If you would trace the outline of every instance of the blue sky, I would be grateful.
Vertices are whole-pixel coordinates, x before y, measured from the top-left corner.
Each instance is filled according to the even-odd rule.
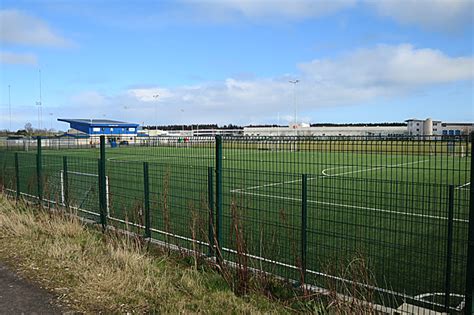
[[[294,98],[296,94],[298,121],[315,123],[326,122],[381,122],[430,117],[447,121],[474,121],[473,1],[455,0],[406,0],[392,1],[344,0],[328,1],[290,0],[126,1],[13,1],[3,0],[0,5],[0,129],[10,128],[8,89],[10,84],[13,129],[22,128],[27,121],[38,127],[36,103],[39,99],[39,68],[42,78],[43,127],[65,129],[67,125],[54,121],[58,117],[81,118],[109,118],[148,124],[214,123],[223,124],[241,124],[288,123],[294,120]],[[294,88],[288,81],[295,79],[301,80]]]

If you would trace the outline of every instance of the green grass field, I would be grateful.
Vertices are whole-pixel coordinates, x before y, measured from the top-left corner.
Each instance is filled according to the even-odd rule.
[[[314,146],[288,147],[226,144],[222,151],[222,186],[223,190],[222,243],[224,257],[233,261],[238,261],[236,238],[243,237],[245,252],[249,254],[248,263],[253,267],[274,273],[290,279],[299,280],[302,260],[302,174],[306,174],[307,201],[306,244],[306,282],[323,287],[346,285],[368,280],[355,278],[339,267],[359,256],[366,259],[371,274],[368,283],[400,298],[405,295],[410,297],[446,292],[447,260],[452,261],[449,273],[452,307],[460,303],[458,296],[464,294],[466,262],[471,158],[466,156],[467,149],[451,151],[438,148],[418,151],[392,145],[374,149],[374,145],[348,150],[347,146],[338,149]],[[143,161],[149,162],[150,192],[153,237],[192,249],[191,238],[200,241],[199,249],[207,253],[208,234],[208,169],[215,166],[215,149],[213,143],[169,146],[108,148],[106,153],[107,201],[110,218],[143,225],[143,204],[144,196]],[[98,149],[71,149],[67,150],[43,150],[43,169],[46,182],[45,193],[52,200],[63,202],[65,188],[62,156],[68,156],[68,194],[73,206],[98,214]],[[19,160],[22,192],[36,195],[36,167],[34,154],[20,153]],[[14,190],[15,183],[4,179],[14,178],[14,161],[11,153],[4,153],[3,164],[4,182]],[[448,256],[449,190],[451,184],[453,188],[452,252]],[[434,294],[438,303],[443,303],[444,299]]]

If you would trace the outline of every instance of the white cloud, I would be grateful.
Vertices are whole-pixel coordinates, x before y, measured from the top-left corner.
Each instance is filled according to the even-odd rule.
[[[380,45],[370,49],[361,49],[333,59],[319,59],[297,65],[297,71],[294,76],[283,75],[275,78],[241,79],[229,78],[220,82],[213,82],[191,86],[179,86],[174,88],[148,87],[129,89],[119,95],[109,96],[93,94],[79,98],[85,102],[89,100],[96,105],[91,109],[94,113],[107,112],[114,118],[149,123],[161,123],[165,124],[198,122],[235,123],[245,124],[254,123],[275,122],[279,113],[282,122],[291,120],[294,112],[293,87],[287,80],[296,78],[301,79],[296,88],[299,117],[308,117],[310,112],[319,107],[342,106],[362,104],[379,99],[396,98],[431,86],[466,80],[474,80],[474,57],[450,57],[437,50],[427,49],[417,49],[407,44],[395,46]],[[157,93],[164,96],[156,101],[152,97]]]
[[[16,44],[38,46],[52,46],[61,47],[70,46],[71,42],[59,35],[49,27],[47,23],[42,20],[17,10],[0,10],[0,41],[2,42]]]
[[[82,92],[72,96],[71,99],[72,104],[79,107],[101,107],[105,105],[109,105],[109,103],[106,96],[96,91],[86,91]]]
[[[166,89],[160,88],[139,88],[135,89],[131,89],[126,92],[131,96],[134,97],[139,100],[145,102],[160,102],[167,98],[171,97],[172,95],[170,91]]]
[[[208,21],[227,22],[242,18],[260,22],[287,20],[301,20],[321,17],[330,15],[342,10],[357,7],[364,9],[368,7],[373,9],[378,15],[391,18],[402,24],[417,25],[430,30],[452,31],[467,26],[472,26],[474,21],[474,1],[470,0],[338,0],[334,1],[328,0],[317,1],[313,0],[208,0],[204,1],[182,0],[181,2],[190,7],[192,13],[188,18]]]
[[[391,18],[401,24],[419,26],[425,29],[446,32],[450,32],[469,27],[473,28],[474,20],[474,1],[470,0],[339,0],[335,1],[323,0],[319,1],[311,0],[210,0],[204,1],[182,0],[182,2],[190,7],[192,14],[186,18],[192,20],[222,22],[230,22],[243,18],[251,21],[262,22],[295,21],[322,17],[330,15],[342,10],[357,7],[364,9],[370,8],[380,16]]]
[[[233,17],[243,17],[252,19],[280,18],[293,20],[296,19],[303,19],[323,16],[331,14],[342,9],[347,8],[355,4],[357,0],[337,0],[339,1],[325,0],[318,1],[310,0],[216,0],[198,1],[184,0],[183,2],[190,5],[206,14],[211,18],[218,20],[226,20]]]
[[[37,63],[37,59],[36,55],[29,53],[15,53],[3,51],[0,51],[0,63],[6,64],[27,65],[36,65]]]
[[[419,85],[423,85],[471,79],[474,75],[474,68],[473,57],[458,57],[454,58],[447,56],[438,50],[428,49],[415,49],[412,45],[404,44],[397,46],[380,45],[371,49],[361,49],[336,60],[316,60],[298,65],[304,75],[310,78],[321,78],[332,83],[349,87],[360,87],[413,88]]]
[[[451,31],[466,25],[473,26],[474,12],[474,1],[470,0],[387,0],[380,1],[369,0],[368,2],[375,7],[376,11],[381,15],[390,17],[403,24],[411,24],[420,26],[427,29],[433,29],[447,31]]]

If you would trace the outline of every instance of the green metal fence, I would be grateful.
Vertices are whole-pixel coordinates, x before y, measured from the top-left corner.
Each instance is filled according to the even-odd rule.
[[[6,190],[18,198],[25,197],[48,206],[65,206],[105,227],[110,224],[129,229],[168,245],[216,257],[219,263],[230,263],[238,267],[263,271],[293,282],[334,291],[394,307],[407,303],[441,311],[470,313],[472,309],[474,263],[473,154],[473,137],[319,137],[217,137],[169,137],[138,138],[115,147],[104,138],[75,139],[71,142],[55,139],[40,139],[35,142],[11,144],[0,150],[0,182]],[[364,267],[355,270],[355,265]]]

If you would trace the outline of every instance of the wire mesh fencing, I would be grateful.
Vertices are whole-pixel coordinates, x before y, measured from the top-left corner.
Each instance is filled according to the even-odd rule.
[[[66,207],[105,226],[111,224],[157,240],[168,246],[216,258],[217,263],[228,263],[240,270],[243,281],[253,272],[262,271],[303,286],[326,290],[393,307],[408,303],[430,309],[457,313],[471,309],[474,271],[474,219],[472,177],[472,138],[464,136],[448,137],[256,137],[217,136],[213,137],[150,137],[119,143],[115,139],[97,138],[66,144],[53,138],[0,149],[0,182],[7,192],[32,199],[45,205]]]

